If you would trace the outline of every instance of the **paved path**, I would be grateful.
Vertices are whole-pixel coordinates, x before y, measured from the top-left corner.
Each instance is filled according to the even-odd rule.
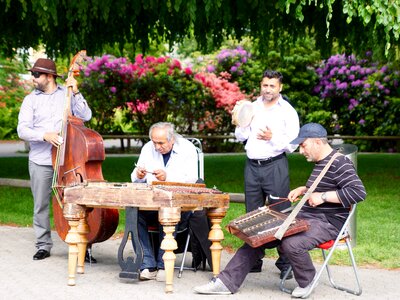
[[[290,299],[290,295],[280,292],[278,288],[279,280],[278,270],[274,266],[274,261],[270,259],[264,259],[263,273],[249,274],[242,288],[237,294],[229,296],[206,296],[193,294],[192,289],[196,285],[206,283],[211,277],[211,272],[184,270],[182,278],[174,277],[174,291],[173,295],[164,293],[164,283],[152,281],[142,282],[125,282],[120,280],[118,276],[120,269],[117,259],[117,252],[121,238],[112,238],[102,243],[93,245],[93,251],[98,263],[91,266],[87,265],[85,274],[76,275],[76,286],[67,286],[67,258],[68,252],[67,245],[59,239],[57,233],[53,232],[54,245],[50,257],[42,261],[35,261],[31,258],[35,252],[34,243],[34,233],[32,228],[21,228],[6,226],[0,226],[0,280],[1,284],[0,299],[39,299],[116,299],[176,299]],[[309,299],[399,299],[400,295],[398,284],[400,277],[400,270],[392,271],[377,269],[363,269],[358,270],[363,288],[363,294],[359,297],[330,288],[325,272],[321,278],[321,282]],[[338,278],[350,283],[352,279],[350,267],[335,266],[333,269]],[[223,250],[222,261],[222,267],[226,264],[232,255]],[[294,280],[290,280],[288,285],[294,287]]]

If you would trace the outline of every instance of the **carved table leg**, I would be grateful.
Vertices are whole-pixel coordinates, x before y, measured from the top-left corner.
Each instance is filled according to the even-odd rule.
[[[69,245],[68,258],[68,286],[75,286],[75,278],[78,256],[79,251],[78,248],[78,244],[82,242],[82,237],[78,231],[78,227],[80,223],[80,220],[85,219],[85,208],[78,205],[70,204],[66,204],[63,209],[63,213],[68,222],[70,229],[64,241]]]
[[[166,282],[165,293],[173,293],[173,280],[174,268],[176,256],[173,251],[177,249],[177,243],[174,238],[173,234],[175,230],[175,225],[179,222],[181,209],[176,207],[170,207],[168,208],[159,208],[159,221],[163,226],[163,230],[165,234],[164,239],[162,240],[160,248],[164,250],[165,252],[163,256],[164,263],[166,275]]]
[[[213,276],[216,277],[220,272],[221,252],[223,248],[220,242],[224,239],[224,235],[220,225],[226,213],[227,209],[223,208],[212,208],[207,210],[207,214],[211,221],[212,225],[211,229],[209,233],[209,240],[213,243],[210,247],[211,252],[212,256]]]
[[[84,274],[85,255],[86,253],[87,244],[88,242],[87,235],[89,232],[89,227],[87,223],[86,215],[85,213],[85,217],[79,220],[79,224],[77,228],[77,229],[80,239],[77,245],[78,249],[78,256],[77,273],[80,274]]]

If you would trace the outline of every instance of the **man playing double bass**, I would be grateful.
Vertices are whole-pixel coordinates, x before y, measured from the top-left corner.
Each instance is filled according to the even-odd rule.
[[[67,87],[72,87],[71,108],[72,114],[86,121],[91,119],[92,113],[86,101],[78,89],[77,82],[73,77],[69,77],[66,82],[66,88],[56,83],[56,78],[60,76],[57,74],[55,62],[49,59],[39,58],[30,70],[35,89],[30,94],[26,96],[22,104],[19,114],[17,131],[20,138],[28,142],[30,146],[29,157],[29,171],[31,183],[31,189],[34,200],[34,207],[33,226],[35,231],[37,252],[33,256],[33,260],[41,260],[49,257],[53,243],[51,237],[51,232],[49,216],[49,208],[52,191],[53,168],[52,163],[52,146],[58,146],[64,142],[59,133],[61,129],[66,99]]]

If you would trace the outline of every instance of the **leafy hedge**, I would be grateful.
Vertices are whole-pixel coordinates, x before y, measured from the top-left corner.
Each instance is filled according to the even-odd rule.
[[[230,113],[236,102],[245,98],[254,99],[259,94],[259,86],[263,71],[268,68],[280,70],[284,76],[284,87],[283,92],[298,112],[302,123],[315,122],[323,124],[328,130],[328,134],[383,136],[381,135],[400,136],[400,89],[399,85],[400,75],[399,66],[393,63],[387,64],[371,61],[372,53],[367,53],[365,58],[359,58],[353,55],[337,54],[325,60],[321,59],[312,42],[303,39],[283,55],[278,51],[270,50],[263,60],[247,46],[233,46],[207,56],[182,60],[166,56],[143,56],[139,54],[132,61],[124,57],[117,58],[110,55],[95,58],[82,68],[81,89],[93,111],[93,117],[89,126],[103,134],[124,133],[147,134],[150,124],[160,121],[170,121],[176,124],[178,131],[184,134],[209,134],[228,135],[234,130]],[[0,105],[0,138],[15,138],[17,117],[19,106],[27,91],[25,83],[17,76],[18,72],[6,69],[5,65],[1,68]],[[379,143],[372,141],[351,141],[358,145],[361,151],[399,151],[399,145],[394,142]],[[223,151],[217,147],[217,142],[208,142],[209,149]],[[231,150],[228,140],[225,150]]]
[[[4,59],[0,58],[0,140],[5,139],[17,139],[17,134],[16,129],[18,122],[18,115],[20,106],[24,97],[28,94],[31,89],[27,81],[21,78],[20,74],[24,72],[23,63],[17,60]]]

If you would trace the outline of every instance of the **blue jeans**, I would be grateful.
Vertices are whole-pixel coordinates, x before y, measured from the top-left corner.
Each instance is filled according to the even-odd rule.
[[[165,251],[160,248],[158,250],[157,257],[155,257],[155,249],[153,249],[148,230],[148,226],[157,226],[159,233],[159,240],[160,244],[164,236],[163,227],[158,221],[158,211],[139,211],[138,222],[138,229],[139,239],[141,243],[143,250],[143,260],[142,264],[140,268],[141,270],[153,268],[156,269],[164,269],[164,262],[162,258]],[[176,236],[176,232],[178,227],[183,222],[187,222],[192,212],[186,212],[181,214],[181,222],[177,225],[175,229],[174,236]]]

